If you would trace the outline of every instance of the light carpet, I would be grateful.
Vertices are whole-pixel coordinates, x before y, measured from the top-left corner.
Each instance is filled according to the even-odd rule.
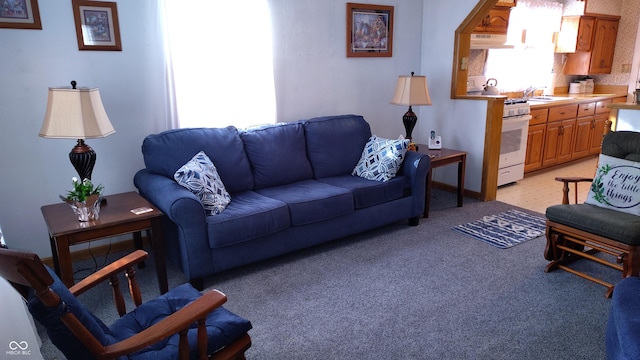
[[[545,219],[541,217],[513,209],[496,215],[484,215],[482,219],[465,224],[453,227],[454,230],[499,248],[504,249],[517,245],[545,234]]]
[[[604,287],[563,271],[543,273],[547,262],[543,256],[545,241],[543,236],[505,250],[490,246],[450,229],[457,224],[463,224],[486,215],[506,212],[515,206],[494,201],[485,203],[466,198],[462,208],[456,207],[456,195],[434,190],[429,218],[421,220],[416,228],[403,223],[392,225],[216,275],[205,279],[205,288],[217,288],[228,295],[226,308],[250,320],[254,327],[250,332],[253,344],[247,353],[248,360],[348,359],[521,360],[552,359],[556,360],[605,359],[605,330],[611,301],[604,297]],[[116,319],[108,283],[82,295],[81,300],[109,325]],[[146,302],[159,294],[152,250],[147,267],[137,272]],[[594,263],[577,261],[575,265],[598,277],[614,283],[622,279],[619,272]],[[168,264],[169,288],[183,283],[186,279],[173,265]],[[45,336],[42,332],[44,359],[63,359]],[[78,261],[73,267],[88,266]],[[534,215],[543,215],[519,209]]]

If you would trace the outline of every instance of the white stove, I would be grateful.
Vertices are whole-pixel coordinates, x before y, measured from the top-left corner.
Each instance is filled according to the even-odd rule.
[[[526,99],[518,98],[520,99],[509,99],[505,100],[501,138],[498,180],[498,186],[515,182],[524,178],[524,165],[526,154],[529,121],[531,120],[530,107]]]

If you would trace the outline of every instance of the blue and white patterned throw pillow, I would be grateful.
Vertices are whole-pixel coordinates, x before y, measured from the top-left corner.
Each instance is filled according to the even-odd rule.
[[[383,181],[387,181],[394,177],[402,164],[408,147],[409,139],[395,140],[380,138],[374,135],[370,137],[362,153],[360,160],[352,172],[352,175],[356,175],[370,180]]]
[[[175,172],[174,179],[181,185],[188,189],[199,197],[208,215],[213,215],[221,213],[231,201],[231,198],[220,178],[216,168],[207,155],[202,151],[197,154],[188,162]]]

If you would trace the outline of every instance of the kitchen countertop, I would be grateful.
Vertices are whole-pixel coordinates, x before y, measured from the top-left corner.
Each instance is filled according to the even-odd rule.
[[[640,105],[635,103],[613,103],[606,106],[613,109],[637,110],[640,110]]]
[[[565,105],[606,100],[614,98],[623,96],[627,97],[627,94],[559,94],[553,96],[554,100],[549,100],[539,101],[534,99],[528,100],[529,103],[532,109],[541,108],[545,108],[550,106]],[[623,105],[626,103],[618,103],[615,105]],[[612,103],[607,106],[612,107]]]

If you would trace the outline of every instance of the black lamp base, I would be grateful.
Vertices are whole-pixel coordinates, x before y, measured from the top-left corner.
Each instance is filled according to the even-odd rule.
[[[406,134],[406,139],[412,140],[412,132],[417,122],[417,117],[413,111],[411,106],[409,106],[409,110],[404,114],[403,119],[403,123],[405,128]]]
[[[76,146],[72,149],[69,155],[70,160],[73,166],[78,173],[80,182],[86,179],[92,180],[91,179],[92,172],[95,164],[96,158],[96,154],[92,148],[85,144],[84,139],[78,139]]]

